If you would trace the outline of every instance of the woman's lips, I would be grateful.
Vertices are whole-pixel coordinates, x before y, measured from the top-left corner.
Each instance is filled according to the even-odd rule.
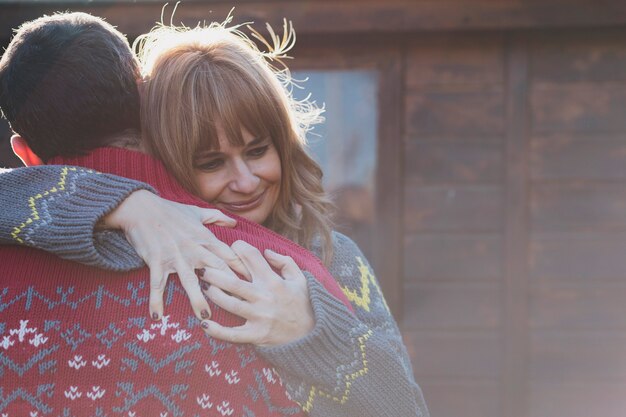
[[[261,205],[265,197],[266,191],[265,191],[258,196],[252,199],[236,202],[231,202],[227,203],[223,202],[220,205],[225,209],[229,211],[234,212],[248,211],[256,208]]]

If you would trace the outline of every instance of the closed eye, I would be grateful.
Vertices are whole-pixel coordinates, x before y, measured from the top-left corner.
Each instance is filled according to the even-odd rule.
[[[255,147],[255,148],[248,150],[247,154],[251,157],[260,157],[264,155],[267,151],[269,149],[269,145],[265,145],[263,146]]]
[[[212,159],[214,160],[204,161],[197,164],[196,163],[196,168],[205,171],[213,171],[221,167],[223,163],[223,159]]]

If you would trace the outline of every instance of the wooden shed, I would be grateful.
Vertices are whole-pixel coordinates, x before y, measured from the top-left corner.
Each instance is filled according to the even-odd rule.
[[[235,21],[269,22],[279,28],[283,17],[292,20],[298,35],[292,68],[304,78],[321,76],[328,117],[328,169],[337,166],[337,154],[344,169],[333,174],[345,220],[367,251],[399,323],[412,357],[416,380],[421,385],[433,417],[621,417],[626,415],[626,1],[574,0],[317,0],[250,0],[236,2]],[[139,0],[132,3],[104,1],[54,3],[0,2],[0,37],[6,45],[13,29],[22,22],[59,9],[81,10],[105,17],[131,38],[149,29],[161,17],[161,2]],[[233,3],[220,1],[187,1],[179,6],[175,20],[191,25],[200,20],[224,20]],[[369,149],[358,148],[369,132],[373,141]],[[366,180],[364,184],[341,180],[350,175]]]

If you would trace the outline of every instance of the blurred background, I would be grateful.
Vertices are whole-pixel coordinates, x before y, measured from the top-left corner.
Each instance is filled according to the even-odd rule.
[[[290,66],[305,88],[296,92],[326,105],[326,125],[316,128],[310,146],[325,169],[327,185],[336,195],[341,228],[356,239],[372,262],[403,333],[412,358],[416,379],[423,389],[433,417],[577,417],[626,415],[626,1],[472,0],[317,0],[251,0],[243,1],[184,1],[173,21],[193,25],[200,20],[223,20],[234,5],[235,22],[254,21],[258,30],[267,22],[280,29],[283,16],[293,21],[299,39]],[[132,39],[160,20],[162,1],[95,1],[0,1],[0,42],[7,45],[13,29],[22,22],[58,10],[86,11],[106,18]],[[0,126],[0,166],[14,165],[8,145],[9,129]]]

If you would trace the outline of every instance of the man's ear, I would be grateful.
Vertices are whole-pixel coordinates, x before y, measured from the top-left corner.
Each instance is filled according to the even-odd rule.
[[[44,165],[43,161],[35,154],[27,143],[24,138],[16,134],[11,137],[11,145],[14,152],[22,161],[26,166],[31,166]]]

